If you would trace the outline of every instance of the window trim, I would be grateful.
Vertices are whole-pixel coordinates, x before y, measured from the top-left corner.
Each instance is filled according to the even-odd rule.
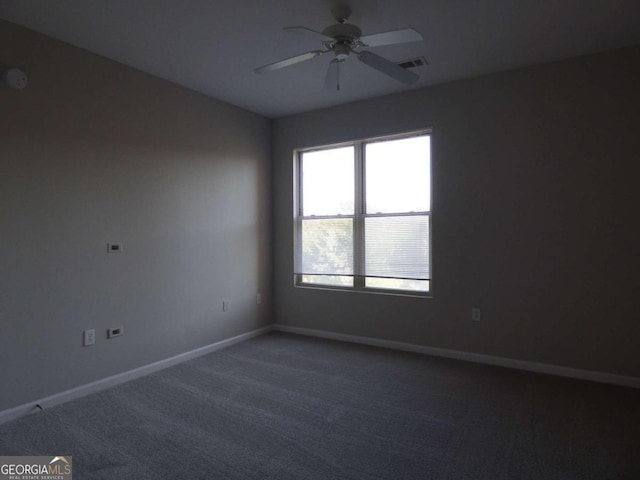
[[[433,264],[432,260],[433,218],[433,177],[432,173],[433,129],[430,127],[412,131],[394,134],[364,138],[324,145],[294,149],[293,156],[293,205],[294,287],[318,290],[324,290],[428,298],[433,297]],[[302,281],[303,274],[295,273],[298,265],[302,263],[301,237],[302,233],[302,222],[305,217],[302,214],[302,201],[303,189],[301,163],[303,154],[316,151],[320,151],[349,146],[354,146],[355,200],[353,215],[327,215],[327,218],[353,218],[354,270],[357,265],[363,266],[365,262],[363,245],[364,239],[364,222],[367,217],[412,216],[419,214],[426,214],[429,219],[429,290],[425,291],[371,287],[365,285],[366,276],[359,273],[353,275],[353,286],[348,286],[310,283]],[[430,158],[429,167],[431,184],[429,191],[430,210],[426,212],[379,214],[367,214],[365,209],[366,187],[364,183],[365,175],[365,162],[364,145],[373,143],[411,138],[421,136],[430,136]],[[313,218],[322,218],[321,215]]]

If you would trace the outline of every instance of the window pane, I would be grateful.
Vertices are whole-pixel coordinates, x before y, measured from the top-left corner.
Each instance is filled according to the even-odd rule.
[[[429,217],[425,215],[411,216],[375,217],[365,218],[365,276],[400,279],[430,280],[429,265]]]
[[[302,200],[303,216],[322,215],[353,214],[354,210],[354,146],[350,146],[302,153],[301,169],[302,183]]]
[[[353,287],[353,277],[349,276],[340,276],[318,275],[302,275],[302,283],[325,285],[338,286]]]
[[[367,277],[365,280],[365,287],[375,288],[401,290],[420,291],[429,292],[429,281],[425,280],[414,280],[392,279],[372,277]]]
[[[344,219],[311,219],[302,221],[301,242],[301,264],[298,273],[304,274],[353,275],[353,221],[350,217]]]
[[[393,213],[430,211],[430,135],[403,139],[377,142],[365,145],[366,153],[366,212],[371,214],[380,213]]]

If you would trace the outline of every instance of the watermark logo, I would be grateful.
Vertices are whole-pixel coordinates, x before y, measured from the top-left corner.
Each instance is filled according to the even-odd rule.
[[[0,480],[72,480],[72,456],[0,456]]]

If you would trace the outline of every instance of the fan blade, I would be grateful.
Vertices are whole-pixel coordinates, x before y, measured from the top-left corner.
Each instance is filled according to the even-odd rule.
[[[318,40],[323,41],[334,41],[334,38],[328,36],[314,30],[310,29],[306,27],[298,26],[293,26],[289,27],[285,27],[283,28],[285,31],[302,35]]]
[[[370,47],[412,42],[418,41],[422,41],[423,39],[422,35],[414,29],[408,28],[410,29],[404,29],[386,32],[364,36],[360,38],[361,42]]]
[[[405,69],[390,61],[380,56],[368,51],[365,51],[358,54],[359,60],[370,67],[375,69],[407,85],[410,85],[414,83],[419,79],[418,75]]]
[[[339,71],[343,62],[337,59],[333,59],[329,64],[329,65],[325,79],[325,88],[329,90],[340,90],[339,77]]]
[[[324,51],[319,50],[313,51],[276,62],[259,67],[254,69],[254,73],[259,74],[265,73],[282,68],[286,67],[308,60],[312,59],[327,52],[328,51]]]

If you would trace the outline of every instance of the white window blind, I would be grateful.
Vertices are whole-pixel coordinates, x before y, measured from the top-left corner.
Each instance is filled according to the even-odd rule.
[[[430,201],[430,136],[426,133],[399,138],[389,138],[358,142],[345,146],[324,148],[300,152],[297,156],[297,195],[295,276],[297,284],[311,284],[363,289],[428,292],[430,287]]]

